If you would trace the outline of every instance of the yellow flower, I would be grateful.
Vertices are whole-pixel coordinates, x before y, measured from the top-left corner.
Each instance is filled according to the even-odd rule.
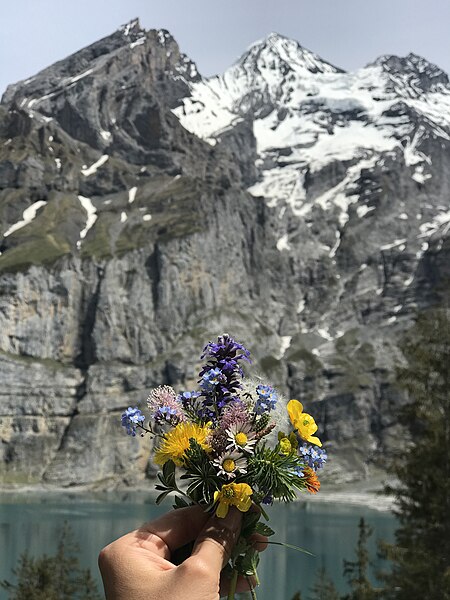
[[[298,442],[296,434],[292,432],[288,435],[281,431],[278,431],[278,439],[280,448],[280,452],[285,455],[289,455],[293,449],[298,449]]]
[[[221,518],[224,518],[228,514],[229,506],[235,506],[242,512],[247,512],[250,508],[252,504],[251,496],[253,492],[251,487],[245,483],[232,483],[228,484],[224,484],[221,490],[214,493],[214,501],[219,503],[216,510],[216,515]]]
[[[290,454],[292,450],[292,446],[290,440],[286,437],[285,437],[279,440],[280,451],[282,455],[288,455]]]
[[[318,438],[312,435],[317,431],[318,427],[315,422],[312,416],[303,412],[303,405],[297,400],[290,400],[287,405],[287,410],[292,424],[302,439],[306,441],[321,447],[323,445]]]
[[[156,451],[154,459],[157,465],[164,465],[168,460],[172,460],[178,466],[182,466],[184,459],[184,455],[190,444],[189,440],[192,438],[208,453],[211,449],[207,442],[207,438],[210,433],[210,425],[201,426],[195,423],[181,422],[174,428],[165,435],[160,447]]]

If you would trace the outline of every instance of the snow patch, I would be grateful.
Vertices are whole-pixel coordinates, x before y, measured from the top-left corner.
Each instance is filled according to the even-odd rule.
[[[422,223],[419,228],[421,233],[418,236],[418,238],[430,237],[432,235],[437,232],[442,228],[441,235],[444,236],[447,234],[450,229],[450,210],[446,211],[440,211],[430,222]]]
[[[29,207],[25,209],[22,215],[22,220],[12,225],[3,235],[4,238],[10,235],[14,232],[24,227],[33,221],[39,209],[48,203],[45,201],[37,201]]]
[[[277,241],[276,246],[278,251],[289,250],[290,250],[290,245],[288,239],[288,234],[285,234]]]
[[[123,26],[122,27],[121,29],[123,33],[123,35],[128,37],[129,36],[131,31],[138,25],[139,21],[140,20],[136,19]]]
[[[90,199],[79,195],[78,198],[87,215],[86,225],[84,229],[80,231],[79,238],[77,242],[77,248],[80,248],[82,241],[86,236],[88,232],[92,227],[97,219],[97,211],[95,207]]]
[[[69,85],[77,82],[84,78],[92,73],[94,69],[92,68],[87,70],[76,76],[64,80],[64,85]]]
[[[387,244],[384,245],[379,248],[382,250],[389,250],[403,245],[408,241],[405,239],[398,239],[391,243]]]
[[[433,177],[431,176],[433,175],[424,173],[424,167],[421,165],[417,167],[416,168],[412,176],[412,179],[416,181],[418,183],[423,184],[429,179]]]
[[[330,334],[328,330],[329,329],[321,328],[317,330],[320,336],[327,340],[328,341],[333,341],[334,338]]]
[[[152,217],[150,214],[147,214],[143,215],[142,219],[145,221],[149,221],[153,218]]]
[[[81,173],[86,177],[87,177],[95,173],[98,169],[100,167],[108,161],[109,157],[110,156],[105,154],[101,156],[99,160],[98,160],[89,167],[84,167],[81,169]]]
[[[281,360],[290,346],[292,340],[292,336],[281,336],[281,340],[280,347],[278,355],[278,359]]]
[[[146,36],[143,36],[134,42],[130,43],[129,47],[132,49],[145,43],[146,39]]]
[[[375,207],[371,207],[363,205],[362,206],[358,206],[356,210],[357,212],[357,216],[360,218],[364,217],[367,214],[375,210]]]
[[[127,218],[127,213],[124,211],[121,212],[120,222],[122,223],[126,222],[128,217]]]
[[[134,202],[138,188],[136,187],[132,187],[128,192],[128,203],[131,204]]]

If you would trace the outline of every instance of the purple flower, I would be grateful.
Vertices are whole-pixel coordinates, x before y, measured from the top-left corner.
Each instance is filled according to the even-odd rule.
[[[182,406],[175,392],[172,387],[165,385],[158,387],[152,391],[147,400],[147,403],[153,419],[159,424],[166,422],[173,426],[186,419],[182,411]]]
[[[220,420],[220,429],[226,430],[237,423],[249,423],[250,421],[248,410],[245,404],[239,399],[229,402],[223,412],[222,416]]]
[[[243,376],[243,372],[238,361],[245,360],[249,362],[250,353],[243,345],[237,342],[227,334],[218,337],[217,343],[210,342],[205,347],[201,359],[207,358],[207,362],[200,371],[200,384],[205,406],[209,407],[216,419],[229,402],[237,398],[240,387],[240,380]]]
[[[210,342],[205,347],[201,359],[202,359],[208,356],[213,357],[217,362],[233,360],[236,362],[242,359],[250,362],[250,352],[241,344],[237,342],[227,334],[218,337],[217,343]]]
[[[145,417],[137,407],[134,408],[128,407],[122,415],[121,422],[122,426],[126,428],[128,436],[129,435],[135,436],[138,425],[144,423]]]
[[[269,493],[261,500],[262,504],[267,505],[273,505],[274,499],[271,493]]]

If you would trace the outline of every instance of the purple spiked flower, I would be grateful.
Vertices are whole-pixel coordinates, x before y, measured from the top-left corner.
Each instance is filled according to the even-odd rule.
[[[207,358],[207,362],[202,368],[199,374],[200,378],[199,382],[202,389],[202,394],[205,398],[204,404],[214,411],[217,419],[226,405],[233,400],[237,399],[240,386],[240,378],[244,376],[239,361],[244,360],[250,362],[250,353],[243,345],[237,342],[227,334],[218,337],[217,343],[211,342],[206,345],[203,351],[201,358]]]

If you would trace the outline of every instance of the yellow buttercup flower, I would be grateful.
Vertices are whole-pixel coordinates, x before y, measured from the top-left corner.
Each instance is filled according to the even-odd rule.
[[[190,446],[189,440],[192,438],[208,453],[211,449],[207,442],[207,438],[210,433],[210,424],[202,426],[194,423],[185,422],[181,422],[170,431],[166,433],[160,446],[156,451],[154,459],[156,464],[160,465],[164,465],[168,460],[172,460],[177,466],[182,466],[184,459],[184,455],[186,451]]]
[[[313,417],[307,413],[303,413],[303,406],[299,401],[294,399],[289,401],[287,405],[287,410],[292,424],[302,439],[306,441],[321,447],[323,445],[318,438],[312,435],[317,431],[318,427],[315,422]]]
[[[225,518],[228,513],[230,506],[235,506],[242,512],[247,512],[250,508],[252,504],[251,496],[253,492],[252,488],[246,483],[231,483],[222,485],[221,490],[214,493],[214,502],[219,502],[216,511],[216,515],[221,518]]]

